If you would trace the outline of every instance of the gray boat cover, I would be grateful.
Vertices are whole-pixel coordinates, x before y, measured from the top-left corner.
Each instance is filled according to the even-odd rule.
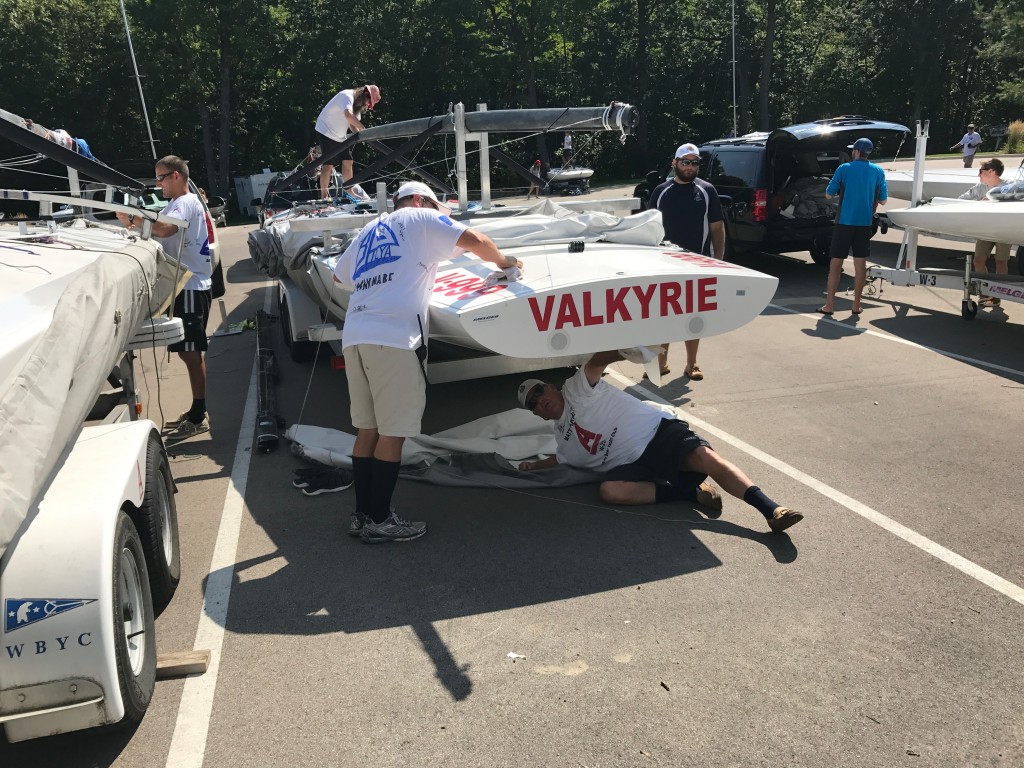
[[[406,440],[403,446],[401,476],[442,486],[528,488],[565,486],[601,482],[604,474],[561,465],[546,470],[523,472],[518,469],[519,461],[555,454],[555,439],[551,424],[523,409],[514,409],[476,420],[432,435],[420,435]],[[350,468],[355,435],[337,430],[297,424],[288,428],[284,436],[292,442],[292,451],[303,458],[325,465]],[[650,407],[672,413],[670,408],[646,401]]]
[[[56,467],[75,439],[100,390],[142,320],[163,310],[189,273],[176,268],[177,261],[165,257],[156,242],[124,237],[123,230],[87,227],[80,221],[52,236],[43,234],[34,240],[17,239],[10,233],[0,233],[0,244],[12,253],[0,264],[0,277],[8,270],[26,269],[14,263],[15,258],[27,258],[42,276],[71,251],[96,257],[74,275],[53,307],[48,327],[45,322],[50,305],[39,307],[34,295],[0,290],[0,310],[37,311],[39,332],[8,348],[9,359],[5,360],[0,379],[0,557],[6,550],[16,532],[38,502]]]

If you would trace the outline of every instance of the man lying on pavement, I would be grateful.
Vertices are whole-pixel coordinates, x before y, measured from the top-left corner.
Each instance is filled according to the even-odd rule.
[[[638,505],[678,500],[695,501],[704,506],[709,517],[720,517],[723,503],[717,489],[706,481],[709,476],[727,492],[760,511],[772,532],[779,533],[799,522],[804,515],[769,499],[740,469],[717,454],[707,441],[690,430],[688,423],[635,398],[602,380],[606,366],[626,358],[618,351],[596,353],[561,389],[537,379],[528,379],[518,386],[519,405],[553,424],[556,440],[556,455],[537,461],[521,462],[520,471],[542,470],[561,463],[607,473],[599,488],[602,501],[614,505]]]

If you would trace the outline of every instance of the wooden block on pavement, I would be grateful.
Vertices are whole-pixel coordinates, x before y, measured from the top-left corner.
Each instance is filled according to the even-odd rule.
[[[194,650],[159,654],[156,663],[156,679],[163,679],[188,675],[205,673],[209,666],[212,651],[206,650]]]

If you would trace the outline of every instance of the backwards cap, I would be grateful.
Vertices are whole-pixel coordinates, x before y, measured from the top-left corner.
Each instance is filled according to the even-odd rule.
[[[542,385],[545,383],[538,379],[527,379],[520,384],[518,390],[518,400],[522,408],[527,408],[527,400],[530,394],[537,385]]]
[[[447,215],[451,213],[450,208],[439,201],[432,189],[424,183],[415,181],[409,181],[402,184],[398,189],[393,198],[396,204],[401,200],[412,195],[418,195],[427,198],[435,203],[442,214]]]
[[[369,98],[368,110],[372,110],[376,104],[380,102],[381,99],[380,90],[378,86],[374,84],[365,85]]]

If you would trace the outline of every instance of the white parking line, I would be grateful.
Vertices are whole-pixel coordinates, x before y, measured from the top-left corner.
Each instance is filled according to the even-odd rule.
[[[258,357],[254,362],[231,474],[209,572],[194,645],[195,650],[205,649],[211,651],[210,665],[204,675],[189,677],[185,683],[165,768],[201,768],[204,761],[207,738],[217,683],[239,535],[245,504],[245,497],[254,437],[257,411]],[[269,312],[272,292],[268,289],[264,309]]]
[[[772,302],[769,307],[792,314],[808,317],[823,322],[832,323],[849,331],[871,336],[911,347],[928,351],[956,360],[976,366],[1017,376],[1024,377],[1024,371],[969,357],[941,349],[920,344],[889,334],[865,328],[854,327],[819,314],[799,311]]]
[[[639,386],[629,379],[614,371],[609,370],[608,375],[642,397],[674,409],[680,419],[742,451],[864,518],[1024,606],[1024,589],[993,573],[862,503],[774,457],[676,407],[657,395]]]

